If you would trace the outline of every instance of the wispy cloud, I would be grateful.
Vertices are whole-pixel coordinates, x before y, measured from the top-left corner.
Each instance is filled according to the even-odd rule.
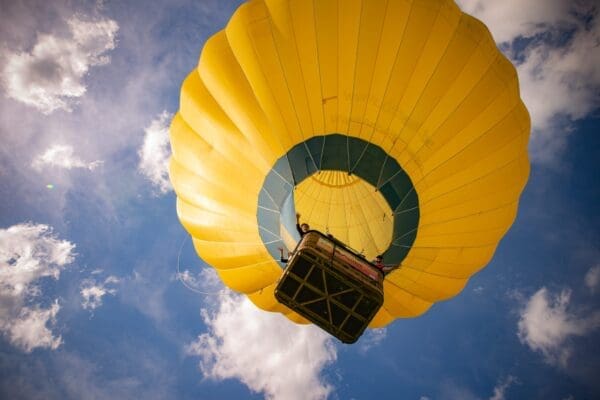
[[[503,380],[499,381],[498,385],[494,388],[492,397],[488,400],[505,400],[505,394],[509,387],[518,381],[514,376],[510,375]]]
[[[600,311],[593,311],[586,316],[570,307],[571,291],[566,289],[557,294],[551,293],[543,286],[528,300],[521,311],[518,326],[518,335],[520,340],[530,348],[543,354],[546,361],[551,364],[566,367],[572,351],[571,338],[586,335],[600,327]]]
[[[379,329],[368,329],[360,340],[359,343],[359,351],[362,353],[366,353],[372,348],[377,346],[381,344],[387,336],[387,328],[381,328]]]
[[[491,397],[483,397],[476,394],[471,389],[451,380],[443,380],[439,389],[439,398],[443,400],[481,400],[484,398],[491,400],[504,400],[507,391],[513,384],[518,383],[517,378],[509,374],[507,377],[499,380],[497,384],[493,389],[493,393]],[[422,396],[420,400],[429,400],[429,396]]]
[[[600,283],[600,265],[597,265],[591,268],[590,268],[586,274],[584,279],[585,285],[589,288],[592,293],[594,293],[598,287]]]
[[[138,167],[141,173],[163,194],[169,192],[172,188],[168,176],[168,161],[171,153],[170,150],[168,130],[171,114],[164,111],[156,118],[155,118],[145,130],[145,134],[143,144],[138,153],[140,159]]]
[[[442,400],[481,400],[473,391],[466,387],[453,381],[445,379],[447,380],[442,381],[440,386],[438,398]]]
[[[93,170],[99,166],[104,162],[99,160],[88,162],[84,161],[74,154],[74,150],[72,146],[68,145],[53,145],[44,152],[35,158],[32,163],[32,167],[38,171],[42,170],[45,166],[62,168],[66,169],[81,168]]]
[[[218,381],[233,378],[239,380],[253,391],[263,393],[269,399],[324,399],[332,392],[333,387],[321,377],[322,370],[336,359],[336,351],[329,336],[313,326],[299,326],[288,321],[278,313],[270,313],[260,310],[244,297],[227,292],[222,295],[218,310],[213,313],[203,310],[202,316],[210,332],[201,335],[192,343],[187,346],[187,352],[200,358],[200,369],[204,377]]]
[[[12,344],[28,352],[38,347],[56,349],[62,342],[61,337],[56,335],[47,327],[53,325],[60,307],[56,299],[48,309],[34,302],[41,296],[41,289],[35,283],[43,277],[59,278],[61,272],[73,261],[75,245],[65,240],[58,239],[47,225],[38,225],[29,223],[11,226],[7,229],[0,229],[0,330]]]
[[[65,21],[69,28],[69,37],[64,37],[54,34],[39,34],[36,42],[30,52],[6,50],[0,55],[5,61],[1,71],[2,82],[8,97],[33,107],[45,114],[49,114],[58,109],[70,111],[76,99],[84,95],[86,88],[84,81],[85,75],[89,72],[90,67],[107,64],[111,59],[105,54],[116,47],[116,34],[119,28],[115,21],[108,19],[87,20],[78,14]]]
[[[18,315],[11,319],[9,323],[2,318],[2,329],[7,331],[8,337],[11,343],[27,352],[31,352],[34,348],[49,348],[54,350],[62,344],[62,340],[61,336],[56,337],[52,331],[47,327],[56,323],[56,316],[60,308],[57,299],[55,302],[48,308],[43,308],[40,306],[26,307],[22,307]]]
[[[111,275],[102,282],[97,282],[93,279],[87,279],[82,282],[80,293],[82,297],[82,307],[85,309],[94,310],[102,305],[102,299],[106,294],[114,295],[117,293],[117,289],[111,286],[120,282],[120,280],[116,277]]]
[[[533,161],[549,165],[555,163],[566,146],[573,122],[588,116],[597,109],[600,103],[600,71],[597,67],[600,63],[600,9],[591,1],[567,2],[560,0],[536,1],[511,0],[500,2],[477,0],[458,0],[459,5],[467,12],[481,19],[490,29],[496,40],[504,51],[516,64],[520,80],[522,97],[530,113],[532,121],[532,135],[530,150]]]

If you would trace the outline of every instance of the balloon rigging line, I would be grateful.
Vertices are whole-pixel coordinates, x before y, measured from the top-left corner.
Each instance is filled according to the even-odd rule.
[[[180,271],[180,260],[182,251],[186,243],[189,239],[189,235],[185,235],[183,239],[178,252],[176,268],[177,272],[177,278],[183,285],[185,287],[189,290],[199,294],[211,296],[215,296],[219,295],[222,291],[220,290],[216,292],[210,292],[202,291],[192,286],[183,279],[182,280],[182,275]]]

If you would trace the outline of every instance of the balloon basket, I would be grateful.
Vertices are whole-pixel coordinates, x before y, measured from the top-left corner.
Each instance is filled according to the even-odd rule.
[[[345,343],[353,343],[358,340],[383,303],[382,273],[362,256],[353,251],[340,242],[317,231],[310,231],[302,238],[279,281],[275,291],[277,300]]]

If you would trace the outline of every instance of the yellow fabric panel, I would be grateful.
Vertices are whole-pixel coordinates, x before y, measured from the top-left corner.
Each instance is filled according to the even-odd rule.
[[[242,4],[225,29],[206,41],[198,66],[183,82],[180,108],[171,125],[172,155],[169,172],[178,198],[178,216],[193,237],[198,254],[217,269],[224,283],[246,294],[260,308],[283,313],[293,322],[307,322],[275,301],[272,290],[282,271],[263,245],[256,224],[258,195],[267,172],[291,147],[316,135],[339,133],[363,138],[381,147],[400,164],[412,180],[419,198],[420,217],[416,240],[400,267],[387,276],[384,286],[386,302],[370,326],[383,326],[395,318],[419,316],[435,302],[459,294],[470,276],[489,262],[499,241],[515,219],[519,197],[529,175],[527,145],[530,127],[529,116],[519,97],[516,69],[500,53],[482,22],[462,13],[451,0],[255,0]],[[314,227],[326,230],[370,255],[383,251],[390,235],[388,225],[370,223],[389,212],[369,190],[319,190],[319,182],[296,190],[297,206]]]
[[[265,177],[255,170],[246,168],[241,169],[238,160],[231,159],[215,149],[208,147],[206,142],[199,136],[195,134],[190,129],[174,129],[170,139],[174,149],[172,159],[177,161],[177,164],[184,166],[188,170],[193,171],[193,173],[214,184],[226,187],[232,187],[228,182],[231,178],[231,170],[239,170],[239,179],[234,191],[250,192],[255,195],[254,191],[261,185]]]
[[[274,291],[277,284],[271,284],[253,293],[250,293],[247,295],[250,301],[251,301],[258,307],[264,310],[275,312],[279,312],[283,314],[288,314],[292,311],[287,307],[276,300],[274,296]]]
[[[492,61],[498,61],[497,49],[491,57],[488,51],[478,51],[486,47],[479,46],[455,81],[454,85],[450,85],[446,92],[440,94],[441,99],[437,107],[423,124],[419,133],[412,136],[416,138],[406,145],[407,150],[396,158],[409,170],[420,168],[427,172],[428,156],[442,149],[448,156],[442,159],[446,160],[459,150],[450,141],[463,132],[465,137],[471,138],[474,131],[478,136],[489,127],[486,122],[493,124],[504,114],[498,114],[490,106],[505,88],[494,80],[497,76],[490,72],[489,67]],[[487,110],[492,122],[478,120]],[[517,93],[509,93],[512,98],[518,97]],[[467,18],[462,19],[466,21],[471,21]],[[469,70],[469,74],[464,73]]]
[[[455,155],[476,141],[500,135],[510,138],[523,133],[525,129],[521,131],[519,123],[524,116],[518,103],[518,89],[515,84],[504,88],[482,112],[468,120],[450,139],[446,141],[447,145],[441,145],[439,139],[433,134],[428,134],[424,145],[415,151],[415,157],[422,162],[424,170],[427,172],[447,161]],[[498,132],[498,123],[506,125],[510,122],[506,119],[511,120],[514,126],[507,126],[505,131]],[[503,138],[496,138],[497,141]]]
[[[278,267],[272,257],[264,250],[264,246],[260,240],[256,241],[243,242],[235,241],[212,241],[202,240],[194,238],[194,244],[195,248],[205,262],[217,269],[223,270],[228,269],[240,269],[250,265],[258,265],[273,262],[273,266],[277,266],[281,274],[281,268]]]
[[[175,159],[171,157],[170,166],[170,175],[174,190],[187,193],[183,197],[189,202],[193,204],[197,202],[201,203],[204,202],[208,203],[213,202],[214,207],[218,209],[218,203],[223,204],[244,212],[252,212],[256,207],[248,204],[247,199],[240,196],[238,191],[236,191],[236,186],[226,181],[221,181],[209,180],[189,170]]]
[[[281,274],[281,268],[272,260],[261,263],[256,263],[243,267],[232,269],[220,269],[216,268],[217,273],[225,285],[238,292],[247,294],[255,292],[271,284],[277,280]]]
[[[394,318],[409,318],[419,316],[428,310],[431,306],[432,302],[425,300],[410,293],[397,286],[391,279],[385,279],[384,284],[385,295],[384,302],[384,308],[393,315]],[[397,270],[388,275],[392,276]]]
[[[393,86],[388,85],[394,66],[405,61],[399,57],[399,49],[410,12],[411,4],[407,1],[388,1],[386,5],[387,9],[381,30],[381,36],[378,45],[378,50],[372,75],[367,79],[372,80],[366,105],[360,137],[376,141],[384,149],[389,150],[392,146],[392,140],[383,132],[388,128],[383,126],[380,118],[387,120],[382,114],[392,115],[397,105],[390,102],[384,103],[388,92],[394,92]]]
[[[460,247],[464,246],[464,243],[469,243],[469,247],[487,246],[493,243],[497,242],[498,238],[504,234],[508,228],[503,227],[501,228],[496,228],[483,230],[479,231],[465,232],[441,233],[437,235],[423,235],[417,237],[418,243],[413,245],[413,247],[417,246],[430,247]]]
[[[203,82],[212,96],[251,144],[255,150],[255,155],[264,159],[269,165],[273,165],[277,158],[276,156],[282,149],[278,141],[272,139],[274,134],[270,129],[268,122],[254,95],[251,87],[235,57],[224,32],[220,32],[207,41],[204,48],[199,62],[198,71]]]
[[[177,206],[179,215],[179,207],[183,205],[188,205],[190,209],[193,209],[198,212],[203,212],[203,211],[217,215],[221,215],[233,221],[248,219],[248,220],[253,219],[255,222],[255,214],[244,213],[236,207],[232,207],[229,205],[210,198],[199,196],[191,196],[179,195]],[[188,224],[193,225],[194,214],[192,214],[187,210],[182,210],[182,212],[186,212],[191,220],[189,221],[185,220],[181,221],[184,225]],[[257,226],[254,230],[258,231]]]
[[[490,227],[503,228],[514,219],[516,212],[517,204],[515,202],[489,211],[461,217],[457,218],[449,217],[441,217],[439,221],[435,221],[428,224],[422,224],[419,228],[419,234],[425,238],[446,235],[488,231]],[[477,245],[479,242],[473,242],[472,245]]]
[[[230,21],[226,30],[227,36],[233,38],[229,43],[236,59],[246,77],[254,95],[265,116],[264,126],[257,126],[263,136],[271,145],[276,154],[280,154],[293,145],[292,138],[299,135],[299,125],[288,123],[295,120],[295,115],[289,92],[272,32],[272,25],[269,18],[266,6],[261,2],[250,2],[240,7]],[[293,135],[289,130],[295,131]]]
[[[437,70],[435,74],[441,74],[443,69],[448,68],[452,69],[459,65],[458,73],[450,84],[442,92],[443,96],[437,104],[434,113],[440,117],[430,117],[431,124],[428,130],[433,132],[445,118],[456,109],[462,99],[464,99],[480,80],[493,62],[497,62],[499,55],[497,48],[489,33],[481,23],[468,15],[463,14],[453,40],[442,61],[443,67]],[[454,51],[458,52],[457,57],[453,55]]]
[[[380,328],[384,327],[394,320],[394,319],[393,315],[389,313],[385,306],[382,306],[369,325],[370,328]]]
[[[417,97],[410,99],[414,106],[408,107],[401,104],[400,107],[410,108],[409,123],[405,124],[400,135],[400,142],[407,143],[418,140],[419,145],[426,144],[430,147],[429,138],[433,132],[432,127],[440,117],[440,111],[452,111],[448,106],[438,107],[441,102],[448,96],[448,92],[453,85],[455,80],[468,62],[478,43],[470,37],[463,18],[459,18],[459,15],[453,14],[450,21],[446,21],[447,16],[441,13],[436,21],[436,25],[428,40],[427,47],[432,49],[437,58],[431,61],[429,68],[430,75],[423,76],[421,85],[424,85]],[[419,132],[416,136],[409,133],[413,129]],[[404,102],[408,102],[409,98],[405,97]],[[449,9],[445,9],[446,14]]]
[[[200,136],[192,127],[187,124],[180,113],[177,113],[172,120],[170,128],[171,132],[172,156],[180,161],[181,164],[185,164],[191,170],[207,168],[201,164],[203,164],[205,154],[212,153],[216,154],[229,163],[239,165],[244,163],[247,159],[240,154],[240,158],[236,158],[236,152],[231,152],[226,150],[226,146],[221,143],[215,146],[215,142],[209,142],[210,138]],[[250,166],[243,171],[249,178],[253,175],[255,180],[263,174],[256,168]]]
[[[346,132],[350,135],[360,137],[363,129],[363,120],[374,74],[375,63],[377,59],[377,55],[379,50],[380,38],[383,25],[381,22],[385,17],[387,2],[382,1],[376,2],[363,2],[361,7],[360,22],[360,27],[355,57],[355,67],[351,109],[349,115],[350,123]]]
[[[460,20],[460,14],[456,12],[456,8],[443,1],[434,1],[427,4],[429,21],[425,22],[431,26],[426,38],[427,40],[420,50],[410,82],[397,109],[397,116],[393,121],[390,127],[390,132],[399,132],[397,138],[400,143],[408,143],[423,138],[418,135],[414,135],[414,131],[420,126],[439,97],[445,90],[445,85],[433,79],[434,73],[438,72],[438,76],[443,74],[443,70],[452,69],[453,65],[451,61],[440,66],[440,61],[447,52],[451,40]]]
[[[434,3],[426,0],[412,2],[409,13],[409,17],[405,27],[395,64],[388,82],[388,87],[383,104],[384,109],[390,109],[391,113],[381,113],[377,126],[389,135],[395,149],[402,149],[402,144],[397,141],[397,133],[400,129],[398,126],[406,122],[407,115],[400,112],[398,107],[403,98],[410,83],[421,53],[433,26],[432,20],[436,15],[436,9],[432,10],[431,6],[439,5],[439,1]],[[389,153],[394,156],[392,149],[384,148]]]
[[[338,104],[337,132],[348,132],[350,128],[350,117],[353,100],[355,78],[356,60],[356,51],[358,44],[358,40],[360,29],[361,12],[363,0],[339,0],[338,5],[339,9],[338,32],[339,42],[337,51],[339,59],[338,64]]]
[[[316,37],[317,41],[317,50],[319,61],[319,69],[321,85],[321,94],[324,122],[324,132],[332,132],[336,131],[338,116],[338,51],[338,28],[337,24],[338,18],[338,0],[323,0],[314,2],[315,24]]]
[[[313,129],[310,111],[303,77],[301,61],[299,58],[295,36],[295,29],[300,29],[294,26],[289,2],[277,0],[265,1],[269,11],[271,23],[273,27],[272,33],[282,70],[285,77],[286,88],[292,100],[293,116],[289,113],[283,114],[286,125],[291,128],[288,131],[291,137],[292,143],[299,143],[303,141],[306,135],[312,133]]]
[[[449,270],[447,276],[461,278],[460,271],[461,267],[465,268],[471,265],[484,265],[489,262],[496,247],[496,243],[492,245],[475,247],[443,247],[439,248],[433,247],[413,247],[407,257],[403,260],[402,265],[414,265],[420,263],[425,263],[430,270],[435,273],[437,272],[434,268],[442,268],[447,264]],[[454,276],[451,271],[457,271]],[[390,274],[393,275],[395,271]],[[437,273],[441,274],[441,271]]]
[[[422,217],[421,224],[425,225],[434,223],[452,218],[454,219],[476,215],[497,209],[497,208],[509,205],[514,203],[516,198],[522,190],[522,184],[514,184],[510,187],[505,187],[502,191],[471,199],[453,204],[444,203],[443,198],[439,198],[424,205],[420,210]]]
[[[527,177],[528,170],[524,170],[525,163],[527,159],[527,154],[523,152],[517,159],[498,165],[490,171],[479,171],[472,169],[462,172],[455,177],[449,177],[430,186],[427,191],[420,192],[420,203],[436,202],[438,207],[442,205],[457,204],[462,200],[482,197],[494,193],[498,193],[503,188],[509,186],[511,182],[519,182],[524,183]],[[468,179],[469,175],[472,179]]]
[[[454,278],[450,278],[416,270],[410,269],[400,268],[386,278],[397,287],[425,301],[431,302],[435,302],[447,299],[455,295],[461,291],[466,283],[468,279]]]
[[[177,198],[177,213],[181,216],[182,222],[187,231],[196,237],[210,237],[215,241],[224,241],[233,242],[238,241],[249,242],[256,239],[258,235],[255,215],[238,213],[236,218],[232,218],[230,214],[223,212],[216,212],[213,210],[206,210],[191,204],[185,202],[182,198]]]
[[[528,118],[522,109],[515,104],[512,110],[502,118],[497,119],[492,127],[480,126],[476,129],[474,125],[460,132],[454,140],[448,143],[447,147],[443,151],[448,157],[443,158],[435,154],[435,160],[431,163],[427,161],[422,164],[425,175],[423,180],[415,184],[418,186],[424,184],[429,185],[463,169],[465,165],[473,168],[476,162],[480,164],[486,160],[493,160],[498,161],[498,157],[503,157],[505,162],[515,158],[516,150],[520,149],[527,140],[521,125],[523,118]],[[440,162],[434,167],[433,162]],[[500,113],[496,116],[504,115]]]
[[[205,141],[230,160],[236,160],[247,169],[256,169],[260,175],[267,174],[271,167],[262,157],[258,156],[251,157],[244,149],[250,145],[248,141],[214,100],[200,79],[199,75],[194,71],[185,79],[182,89],[180,100],[180,110],[175,116],[172,122],[171,133],[181,129],[191,130]],[[199,113],[200,107],[206,111]]]
[[[482,268],[482,265],[473,263],[467,264],[455,264],[436,261],[434,265],[431,260],[421,259],[414,260],[410,263],[406,261],[402,261],[402,269],[411,269],[417,271],[423,271],[440,276],[457,279],[467,279]]]
[[[308,104],[312,131],[307,132],[306,138],[310,137],[314,132],[324,133],[324,119],[320,70],[319,59],[317,47],[317,35],[315,27],[314,2],[302,0],[293,0],[288,2],[289,6],[289,12],[293,20],[292,22],[295,38],[295,45],[301,67],[301,75]]]

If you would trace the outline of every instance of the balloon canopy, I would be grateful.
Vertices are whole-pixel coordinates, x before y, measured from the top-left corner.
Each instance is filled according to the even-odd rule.
[[[197,68],[191,72],[182,85],[179,111],[172,120],[170,177],[177,194],[177,213],[201,258],[214,267],[224,284],[243,293],[261,309],[281,312],[293,321],[305,323],[305,319],[276,301],[273,291],[283,271],[278,248],[292,249],[299,238],[294,227],[296,211],[312,228],[327,232],[370,258],[383,253],[387,264],[399,265],[384,281],[384,304],[369,326],[380,328],[396,318],[419,316],[434,303],[458,295],[471,276],[486,265],[516,216],[518,201],[529,174],[527,147],[530,128],[529,116],[520,98],[516,70],[499,51],[484,24],[460,11],[452,0],[252,0],[240,5],[225,28],[205,43]]]

